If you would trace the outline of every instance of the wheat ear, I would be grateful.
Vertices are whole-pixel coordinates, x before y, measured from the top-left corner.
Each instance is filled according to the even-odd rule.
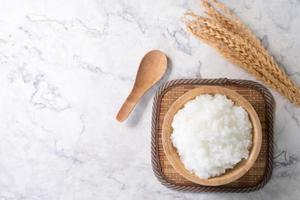
[[[252,74],[258,79],[263,81],[268,85],[289,99],[289,100],[297,105],[300,105],[300,92],[299,88],[286,74],[278,65],[275,60],[266,49],[265,49],[260,41],[246,25],[227,7],[223,4],[215,0],[202,0],[202,5],[207,16],[207,17],[200,16],[192,12],[185,13],[185,22],[188,30],[201,40],[214,48],[224,57],[230,61],[240,66],[247,71]]]

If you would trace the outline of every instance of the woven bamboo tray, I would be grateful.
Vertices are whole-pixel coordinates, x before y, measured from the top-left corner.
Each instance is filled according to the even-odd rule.
[[[156,176],[161,183],[169,188],[177,190],[195,192],[248,192],[260,189],[269,181],[272,172],[273,156],[273,116],[274,100],[270,92],[265,87],[258,83],[252,81],[242,80],[220,79],[181,79],[168,82],[160,88],[155,97],[153,106],[152,125],[152,139],[151,143],[152,147],[152,162],[153,170]],[[258,114],[262,127],[262,146],[258,158],[252,168],[243,176],[239,179],[226,185],[218,186],[203,186],[189,181],[176,172],[168,161],[163,151],[161,135],[163,119],[166,113],[173,102],[184,93],[202,85],[219,85],[234,90],[246,98],[252,105]]]

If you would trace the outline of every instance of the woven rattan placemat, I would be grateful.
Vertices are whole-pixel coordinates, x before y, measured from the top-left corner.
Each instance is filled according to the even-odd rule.
[[[248,192],[260,189],[269,181],[272,171],[273,147],[273,114],[274,100],[270,92],[265,87],[258,83],[252,81],[244,80],[216,79],[181,79],[168,82],[160,88],[155,97],[153,106],[152,129],[152,162],[153,170],[156,176],[162,184],[170,188],[178,190],[196,192]],[[234,90],[246,98],[252,105],[258,114],[262,127],[263,138],[261,151],[257,160],[251,169],[241,178],[227,185],[211,187],[199,185],[191,182],[184,178],[176,172],[168,161],[163,150],[161,138],[161,129],[164,116],[173,102],[179,97],[189,90],[200,86],[203,85],[218,85]]]

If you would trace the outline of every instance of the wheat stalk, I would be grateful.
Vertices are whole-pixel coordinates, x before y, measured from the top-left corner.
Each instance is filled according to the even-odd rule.
[[[186,13],[185,22],[188,30],[201,40],[213,47],[224,57],[235,64],[240,66],[247,71],[252,74],[258,79],[263,81],[271,87],[275,89],[280,93],[288,98],[289,100],[297,105],[300,105],[300,91],[298,87],[280,68],[274,59],[248,27],[243,24],[240,19],[223,4],[214,0],[202,0],[202,5],[208,17],[203,17],[191,12]]]

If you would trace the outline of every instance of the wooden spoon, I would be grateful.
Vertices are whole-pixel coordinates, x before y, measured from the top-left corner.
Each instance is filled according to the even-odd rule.
[[[152,50],[145,55],[141,61],[136,77],[136,79],[133,88],[130,93],[117,115],[116,118],[119,122],[125,121],[139,100],[145,93],[148,90],[156,83],[159,81],[166,71],[167,67],[167,59],[166,55],[162,52],[158,50]]]

